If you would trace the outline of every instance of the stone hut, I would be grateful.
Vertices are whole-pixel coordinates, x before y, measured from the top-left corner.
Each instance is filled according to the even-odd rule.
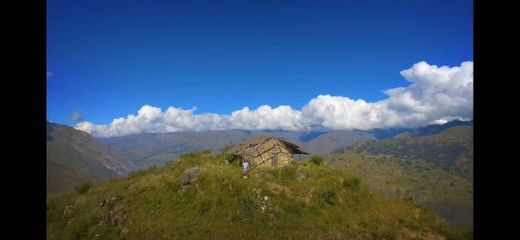
[[[276,167],[290,165],[293,159],[293,154],[309,154],[300,147],[295,144],[289,142],[283,138],[277,137],[258,136],[249,139],[231,149],[231,153],[234,160],[238,160],[240,164],[244,161],[246,161],[250,164],[250,168],[263,167]]]

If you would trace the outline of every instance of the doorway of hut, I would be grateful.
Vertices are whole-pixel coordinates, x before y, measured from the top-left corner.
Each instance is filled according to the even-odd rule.
[[[275,168],[278,164],[278,154],[276,154],[272,159],[272,166],[275,166]]]

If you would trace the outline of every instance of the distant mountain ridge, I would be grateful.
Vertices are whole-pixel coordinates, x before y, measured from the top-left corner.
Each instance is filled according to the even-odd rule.
[[[433,124],[417,128],[399,128],[379,129],[375,129],[371,131],[377,139],[382,139],[391,138],[399,135],[405,133],[409,134],[411,136],[424,136],[436,134],[446,129],[457,126],[473,126],[473,120],[467,121],[458,120],[454,120],[443,124]]]
[[[337,168],[343,168],[361,177],[372,190],[387,196],[403,198],[411,198],[418,203],[432,209],[454,226],[466,228],[472,227],[473,165],[473,122],[454,121],[440,125],[432,125],[414,129],[392,129],[365,131],[353,130],[303,132],[272,130],[238,130],[167,133],[146,133],[117,137],[96,139],[88,134],[63,125],[47,123],[47,150],[48,192],[59,192],[70,190],[73,186],[83,182],[98,182],[107,179],[127,175],[132,171],[162,165],[187,153],[209,149],[219,153],[224,147],[241,142],[253,136],[275,136],[282,137],[301,146],[310,153],[322,155],[327,163]]]
[[[251,137],[258,136],[272,136],[283,137],[292,142],[302,147],[308,152],[312,154],[327,154],[341,150],[359,141],[391,138],[403,133],[407,133],[411,135],[423,135],[434,134],[452,126],[473,124],[472,122],[455,121],[441,125],[432,125],[415,129],[404,128],[392,129],[375,129],[370,131],[352,130],[336,130],[332,131],[323,129],[308,132],[302,131],[267,130],[228,130],[197,132],[157,133],[144,133],[117,137],[101,138],[97,138],[102,142],[119,151],[122,157],[137,165],[139,169],[147,168],[153,166],[160,166],[173,159],[177,158],[184,153],[201,151],[207,149],[211,150],[215,152],[220,152],[225,146],[237,144]]]
[[[376,141],[361,141],[346,148],[360,153],[365,152],[374,155],[391,155],[406,160],[422,159],[432,163],[448,171],[470,180],[473,179],[473,125],[455,125],[447,128],[427,128],[425,132],[435,132],[435,134],[425,135],[424,132],[415,131],[403,133],[394,137]]]
[[[409,130],[410,136],[414,136],[415,137],[432,135],[440,133],[447,129],[458,126],[473,126],[473,120],[469,121],[453,120],[455,121],[448,122],[444,124],[438,124],[430,125],[423,127],[415,129]]]
[[[184,153],[195,152],[208,149],[214,152],[220,152],[224,147],[237,144],[251,137],[258,136],[273,136],[282,137],[302,147],[312,154],[320,154],[332,152],[336,150],[344,148],[358,141],[362,140],[375,139],[372,134],[360,131],[336,131],[315,133],[274,130],[263,131],[255,130],[251,131],[243,130],[224,130],[222,131],[192,132],[164,133],[145,133],[118,137],[102,138],[98,138],[100,141],[117,150],[121,153],[122,157],[136,164],[139,168],[143,169],[153,166],[160,166],[173,159],[177,158]]]
[[[135,165],[122,159],[117,152],[86,133],[64,125],[47,122],[47,192],[60,192],[70,190],[76,185],[87,182],[91,183],[100,181],[111,178],[123,176],[136,169]]]
[[[123,176],[134,170],[143,169],[153,166],[160,166],[171,160],[176,159],[183,154],[208,149],[218,153],[227,146],[237,144],[253,136],[275,136],[282,137],[302,147],[308,152],[315,155],[327,154],[340,151],[354,144],[370,140],[380,142],[380,146],[390,143],[391,139],[398,138],[420,136],[430,136],[455,126],[472,126],[473,122],[454,121],[441,125],[432,125],[415,129],[376,129],[371,131],[347,130],[328,131],[321,129],[317,131],[305,132],[274,130],[233,130],[198,132],[158,133],[144,133],[119,137],[103,138],[95,138],[86,133],[67,126],[47,122],[47,150],[48,174],[49,191],[61,191],[81,182],[94,182],[113,177]],[[467,170],[468,162],[463,158],[457,162],[450,160],[442,166],[446,169],[451,168],[466,177],[472,178],[472,171]]]
[[[330,164],[338,168],[343,168],[361,176],[372,190],[386,195],[404,198],[411,197],[414,201],[432,209],[454,226],[461,227],[473,227],[473,129],[472,122],[459,122],[446,125],[430,126],[405,132],[391,138],[377,140],[360,141],[348,147],[342,152],[323,156]]]

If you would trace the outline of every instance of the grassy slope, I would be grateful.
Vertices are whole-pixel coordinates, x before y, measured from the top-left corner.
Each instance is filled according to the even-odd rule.
[[[420,159],[428,161],[448,171],[472,181],[473,179],[473,126],[456,126],[444,130],[439,133],[433,135],[414,137],[404,134],[390,139],[386,139],[379,141],[370,141],[359,143],[350,148],[358,152],[365,152],[374,155],[384,154],[385,155],[392,155],[404,160],[409,160]]]
[[[417,202],[433,209],[454,226],[461,228],[472,228],[473,222],[473,126],[455,126],[443,130],[435,134],[431,135],[412,137],[406,134],[379,141],[368,141],[359,143],[349,148],[346,152],[327,157],[334,165],[343,167],[356,174],[363,176],[367,184],[374,190],[382,194],[403,197],[411,197]]]
[[[72,169],[66,166],[51,161],[47,161],[47,193],[55,193],[64,192],[72,189],[73,186],[79,185],[83,183],[93,183],[99,180],[92,175],[77,169]]]
[[[472,238],[452,230],[429,211],[408,201],[386,198],[370,193],[363,183],[357,184],[356,178],[347,172],[305,163],[277,169],[253,170],[249,179],[240,179],[240,167],[227,163],[222,156],[209,153],[187,154],[180,159],[165,166],[131,174],[127,178],[108,181],[82,194],[71,192],[49,199],[47,209],[48,239],[261,239],[411,239],[413,235],[426,237],[447,236],[452,239]],[[194,166],[198,166],[204,169],[196,182],[182,191],[180,184],[181,172]],[[309,177],[301,182],[297,180],[297,172],[304,170]],[[113,199],[102,208],[99,203],[105,199]]]
[[[473,187],[471,182],[464,178],[443,169],[431,163],[424,160],[404,160],[388,155],[372,155],[364,153],[358,153],[354,151],[347,151],[340,154],[333,154],[325,156],[326,161],[331,165],[340,169],[345,169],[361,177],[370,188],[372,190],[387,196],[396,196],[402,198],[411,198],[419,204],[432,209],[438,214],[449,222],[452,226],[460,228],[472,228],[473,222]]]

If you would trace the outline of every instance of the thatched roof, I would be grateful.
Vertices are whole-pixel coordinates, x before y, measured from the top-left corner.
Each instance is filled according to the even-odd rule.
[[[240,155],[243,151],[245,149],[254,147],[263,143],[269,140],[270,139],[276,139],[283,143],[286,147],[290,149],[293,153],[298,154],[310,154],[306,152],[303,149],[297,145],[292,143],[281,137],[258,136],[250,138],[236,146],[231,149],[231,153],[235,155]]]

